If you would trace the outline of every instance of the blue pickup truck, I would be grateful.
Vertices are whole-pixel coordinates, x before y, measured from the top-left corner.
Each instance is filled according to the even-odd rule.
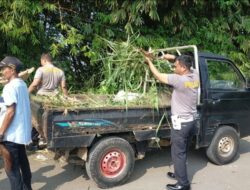
[[[45,136],[47,141],[47,147],[56,152],[64,152],[64,156],[68,157],[73,154],[84,160],[87,172],[90,178],[94,180],[99,187],[103,188],[107,188],[125,183],[132,173],[136,159],[142,159],[148,147],[170,146],[170,130],[171,126],[170,119],[170,105],[161,106],[157,109],[145,106],[122,107],[79,108],[72,110],[68,110],[67,114],[64,114],[64,108],[47,108],[40,103],[33,100],[31,102],[32,112]],[[196,149],[205,148],[208,159],[219,166],[233,161],[238,152],[239,143],[239,139],[250,134],[250,83],[231,60],[225,57],[211,53],[207,53],[199,52],[194,45],[171,48],[161,50],[169,52],[175,51],[180,54],[186,51],[191,52],[194,57],[194,63],[193,68],[199,72],[200,80],[201,84],[197,101],[198,105],[197,125],[197,132],[193,140],[193,144]]]

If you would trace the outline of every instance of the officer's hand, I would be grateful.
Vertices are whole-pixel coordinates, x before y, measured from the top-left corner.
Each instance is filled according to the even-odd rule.
[[[149,51],[146,51],[142,49],[140,49],[144,56],[150,58],[151,58],[151,60],[154,58],[153,53]]]
[[[144,63],[148,65],[151,61],[152,63],[152,59],[149,57],[144,56],[146,57],[144,57],[145,59]]]
[[[153,52],[143,50],[142,48],[141,51],[143,54],[145,59],[144,63],[148,65],[151,61],[152,63],[152,61],[154,57],[152,53]]]

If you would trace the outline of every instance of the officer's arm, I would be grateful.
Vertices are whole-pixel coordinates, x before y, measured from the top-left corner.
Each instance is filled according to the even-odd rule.
[[[151,71],[156,79],[163,83],[168,84],[168,78],[166,73],[160,73],[157,69],[153,64],[150,58],[146,56],[145,57],[146,63],[148,64]]]
[[[28,89],[29,93],[31,93],[35,90],[36,90],[39,85],[41,81],[41,79],[38,79],[36,77],[30,85]]]
[[[61,88],[64,95],[64,96],[68,96],[68,93],[66,85],[66,81],[64,80],[62,80],[61,83]]]
[[[171,54],[164,54],[162,57],[162,59],[165,59],[169,61],[174,62],[176,58],[176,56]]]

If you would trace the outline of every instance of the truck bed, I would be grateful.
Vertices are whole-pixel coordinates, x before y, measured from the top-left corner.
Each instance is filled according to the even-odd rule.
[[[170,123],[169,125],[170,106],[163,106],[158,108],[154,108],[147,106],[133,106],[128,107],[124,106],[115,106],[91,108],[85,108],[83,107],[71,109],[66,109],[62,107],[53,108],[47,107],[41,102],[38,102],[31,98],[31,106],[33,118],[33,126],[39,131],[43,131],[48,143],[48,148],[71,147],[88,147],[94,139],[95,137],[119,133],[119,135],[126,134],[127,137],[132,138],[129,140],[141,141],[156,137],[167,138],[170,136]],[[159,128],[160,122],[161,126]]]

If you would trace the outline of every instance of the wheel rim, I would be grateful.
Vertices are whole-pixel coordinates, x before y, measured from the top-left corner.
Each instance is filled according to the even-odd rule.
[[[222,157],[227,157],[232,154],[232,153],[234,149],[235,143],[234,145],[234,140],[230,137],[224,137],[219,141],[218,148],[219,152]]]
[[[113,178],[117,176],[122,172],[126,165],[126,158],[125,154],[121,151],[117,149],[112,149],[114,150],[109,150],[102,158],[100,161],[100,165],[102,174],[106,177],[111,178]]]

